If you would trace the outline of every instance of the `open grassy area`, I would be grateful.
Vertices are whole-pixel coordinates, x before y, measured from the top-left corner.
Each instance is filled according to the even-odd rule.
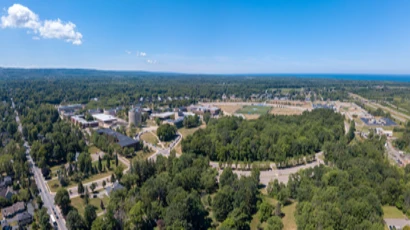
[[[63,165],[58,165],[54,166],[50,168],[51,171],[50,176],[51,174],[51,178],[53,178],[57,177],[57,172],[61,167]]]
[[[190,135],[191,135],[199,129],[202,128],[202,129],[206,128],[206,124],[204,122],[201,126],[193,128],[183,128],[185,127],[178,129],[178,132],[183,136],[181,137],[185,138]]]
[[[104,194],[103,198],[98,198],[100,197],[95,198],[91,198],[89,199],[89,203],[97,208],[96,211],[97,214],[103,211],[100,206],[101,200],[103,201],[105,207],[107,207],[109,202],[109,197],[105,195]],[[71,199],[71,205],[76,208],[81,215],[84,215],[85,205],[82,197],[76,197]]]
[[[297,202],[295,202],[291,204],[284,207],[282,207],[282,212],[285,216],[281,219],[284,225],[284,230],[296,230],[297,228],[296,222],[295,218],[294,213],[296,209]],[[258,214],[258,213],[254,214],[250,225],[251,229],[257,229],[257,227],[260,223],[260,222]],[[273,198],[269,197],[268,195],[264,194],[264,192],[262,189],[263,199],[269,203],[274,207],[276,206],[277,202],[278,201]],[[262,227],[266,227],[266,223],[262,223]]]
[[[111,169],[108,171],[103,172],[98,174],[95,174],[87,178],[82,181],[83,184],[87,183],[104,178],[110,176],[112,174],[116,167],[115,164],[115,160],[111,160]],[[53,192],[57,192],[60,186],[57,178],[55,179],[49,180],[47,183],[52,193]],[[77,186],[77,184],[70,181],[68,185],[64,188],[71,188]],[[123,169],[126,169],[126,166],[120,161],[119,160],[119,165],[122,165]],[[106,163],[107,162],[103,160],[102,163],[103,167],[105,167]],[[94,162],[93,161],[93,166],[96,166],[98,163],[98,161]]]
[[[383,218],[389,218],[400,219],[404,219],[405,217],[403,213],[399,209],[394,206],[383,206],[382,208],[384,213]]]
[[[231,115],[235,113],[236,111],[241,109],[243,106],[239,104],[224,104],[222,105],[218,105],[218,106],[224,113],[231,114]]]
[[[147,132],[143,134],[139,137],[143,140],[149,143],[156,145],[158,142],[158,140],[156,136],[150,132]]]
[[[155,151],[152,151],[145,153],[141,150],[137,151],[135,154],[135,156],[133,156],[132,160],[144,160],[146,159],[155,153]]]
[[[253,114],[257,115],[261,115],[269,113],[269,111],[273,108],[269,106],[244,106],[244,107],[240,109],[235,113],[240,113],[245,115],[245,114],[249,115],[253,115]]]
[[[95,146],[91,146],[88,148],[88,152],[91,154],[94,154],[100,152],[101,150]]]
[[[290,205],[286,206],[282,208],[282,212],[283,212],[285,216],[282,219],[284,226],[284,230],[296,230],[297,228],[296,222],[294,214],[296,210],[296,207],[297,203],[295,202]]]

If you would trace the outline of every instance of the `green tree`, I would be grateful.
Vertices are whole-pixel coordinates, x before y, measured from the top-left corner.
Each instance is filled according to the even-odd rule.
[[[69,194],[67,190],[62,188],[59,188],[55,196],[55,202],[60,208],[63,214],[64,215],[66,215],[68,213],[70,206],[71,202]]]
[[[203,118],[204,121],[207,125],[208,123],[211,118],[211,114],[209,112],[205,112],[207,113],[204,113]]]
[[[282,230],[284,226],[281,219],[279,219],[281,218],[277,216],[274,216],[270,217],[267,221],[267,225],[265,229],[268,230]]]
[[[82,195],[84,193],[84,189],[85,190],[83,185],[81,181],[78,183],[78,185],[77,190],[78,194]]]
[[[223,171],[221,175],[219,180],[219,184],[220,188],[224,187],[225,185],[232,186],[233,184],[237,179],[237,175],[233,173],[232,168],[228,167],[226,167]]]
[[[168,124],[162,124],[164,125],[160,125],[157,130],[157,135],[161,141],[168,141],[175,137],[177,130],[175,126]]]
[[[108,156],[106,159],[106,166],[108,170],[111,168],[110,158]]]
[[[272,205],[271,205],[265,201],[261,203],[259,209],[259,218],[261,222],[263,222],[267,220],[268,218],[272,216],[273,209]]]
[[[228,186],[224,186],[217,192],[213,199],[212,204],[212,209],[214,213],[215,217],[218,221],[223,221],[233,209],[233,199],[234,201],[233,194],[234,192],[232,188]]]
[[[146,229],[148,228],[147,217],[144,211],[143,204],[141,201],[138,201],[138,202],[134,204],[129,212],[129,219],[126,224],[127,228],[130,229]]]
[[[102,166],[102,161],[99,155],[98,160],[98,168],[99,172],[102,172],[103,167]]]
[[[96,207],[95,207],[91,205],[86,205],[85,207],[84,216],[84,220],[86,225],[88,229],[91,229],[92,223],[97,217],[96,211]]]
[[[355,126],[355,122],[353,119],[350,123],[350,127],[348,133],[347,132],[347,137],[349,142],[353,140],[355,136],[355,130],[356,132]]]
[[[80,230],[87,229],[87,225],[85,224],[84,220],[81,215],[80,215],[76,209],[71,209],[73,210],[70,210],[67,216],[66,221],[67,228],[70,230]]]

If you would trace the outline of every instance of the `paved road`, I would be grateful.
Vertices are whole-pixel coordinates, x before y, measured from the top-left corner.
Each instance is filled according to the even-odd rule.
[[[397,229],[402,229],[404,226],[409,225],[410,227],[410,220],[406,220],[405,218],[399,219],[389,219],[388,218],[384,219],[384,220],[387,226],[392,226],[393,228],[393,226]]]
[[[369,101],[365,104],[375,109],[380,108],[384,110],[385,111],[390,112],[393,118],[395,118],[400,121],[405,122],[408,120],[410,120],[410,116],[407,115],[396,110],[379,104],[371,101],[359,95],[351,93],[349,93],[350,96],[358,98],[365,101]]]
[[[48,214],[52,214],[57,217],[56,221],[58,228],[58,229],[67,230],[65,222],[63,218],[60,210],[54,203],[54,197],[53,195],[49,193],[48,189],[47,189],[45,180],[39,168],[35,166],[34,162],[30,154],[30,149],[31,149],[27,141],[25,139],[24,141],[24,145],[26,148],[26,154],[29,165],[29,166],[34,174],[34,178],[38,188],[40,191],[40,195],[44,204],[43,206],[47,208],[48,212]],[[19,118],[17,111],[15,111],[16,115],[16,121],[19,125],[18,127],[18,131],[22,133],[22,125]],[[12,101],[12,105],[13,109],[15,109],[15,105],[13,99]]]
[[[227,105],[249,105],[264,104],[265,106],[276,107],[277,104],[271,103],[269,101],[267,102],[215,102],[203,103],[199,103],[205,106],[210,106]],[[282,108],[288,108],[303,111],[307,110],[309,111],[312,109],[299,106],[287,105],[283,105],[281,104],[279,105],[284,107]],[[282,102],[290,102],[288,101],[279,101]]]
[[[404,157],[401,156],[400,151],[396,150],[391,143],[392,139],[388,139],[386,142],[385,146],[388,157],[392,159],[396,163],[399,165],[402,165],[405,161]]]
[[[163,144],[160,141],[154,132],[155,131],[157,127],[147,127],[149,128],[144,128],[143,131],[142,131],[136,135],[135,139],[142,141],[143,141],[145,147],[146,146],[147,146],[155,151],[156,152],[149,157],[147,158],[150,160],[156,160],[157,156],[160,155],[167,157],[169,156],[172,149],[177,146],[177,145],[182,139],[182,135],[179,133],[177,133],[177,138],[172,142],[168,148],[164,148]],[[157,143],[161,143],[162,147],[162,148],[156,145],[154,145],[141,139],[140,140],[140,136],[146,132],[150,132],[157,138],[159,142]]]
[[[312,168],[319,165],[324,163],[320,158],[319,156],[323,155],[323,152],[320,152],[316,154],[316,161],[303,165],[282,169],[275,169],[268,171],[261,171],[260,174],[260,183],[265,185],[267,186],[269,182],[275,180],[273,179],[278,179],[278,181],[287,184],[289,177],[290,174],[293,174],[297,172],[302,169]],[[233,172],[237,174],[239,176],[250,176],[251,172],[247,171],[233,170]],[[223,170],[219,169],[219,163],[217,162],[210,162],[210,165],[215,168],[219,171],[220,176]],[[271,165],[272,169],[276,166],[273,162]]]
[[[111,180],[111,175],[91,182],[90,182],[82,184],[84,185],[82,186],[89,188],[92,183],[96,183],[97,185],[95,189],[95,191],[103,189],[102,183],[105,179],[106,183],[106,185],[105,187],[112,185]],[[126,167],[126,169],[124,169],[123,174],[127,173],[127,172],[130,168],[130,162],[125,158],[121,156],[118,156],[119,161],[121,161]],[[78,191],[78,187],[76,186],[66,189],[68,190],[70,194],[70,198],[78,197],[79,196]]]

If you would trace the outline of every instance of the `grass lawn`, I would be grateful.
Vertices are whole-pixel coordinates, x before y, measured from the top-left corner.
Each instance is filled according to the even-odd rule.
[[[147,132],[143,134],[139,137],[143,140],[154,145],[156,145],[158,142],[158,140],[156,136],[150,132]]]
[[[273,108],[269,106],[244,106],[243,108],[238,110],[236,113],[246,114],[251,115],[261,115],[269,113],[269,111]]]
[[[397,138],[401,138],[403,136],[403,132],[393,132],[393,136]]]
[[[297,228],[296,222],[295,218],[294,213],[296,209],[297,202],[295,202],[291,204],[284,207],[282,207],[282,212],[285,216],[281,219],[284,225],[284,230],[296,230]],[[258,224],[260,223],[259,219],[258,212],[254,214],[250,225],[251,229],[257,229]],[[277,201],[273,198],[270,197],[266,195],[263,195],[263,200],[267,201],[269,203],[274,207],[276,207],[276,205]],[[267,224],[263,222],[262,227],[263,227]]]
[[[384,213],[383,218],[389,218],[404,219],[405,217],[403,213],[399,209],[394,206],[383,206],[382,208]]]
[[[296,208],[297,202],[295,202],[290,205],[286,206],[282,208],[282,211],[285,215],[282,219],[284,226],[284,230],[296,230],[297,228],[296,222],[294,214],[296,210]]]
[[[62,166],[64,166],[64,164],[59,164],[61,165],[56,165],[50,168],[51,173],[50,174],[51,178],[57,178],[57,171],[61,169]]]
[[[91,154],[94,154],[100,152],[101,150],[95,146],[92,146],[88,148],[88,152]]]
[[[144,160],[146,159],[155,153],[155,151],[150,151],[152,152],[145,153],[141,150],[140,150],[138,151],[137,151],[135,155],[132,159],[131,162],[136,159],[137,160]]]
[[[115,160],[111,160],[111,170],[109,171],[105,171],[105,172],[93,175],[92,176],[87,178],[82,181],[83,184],[91,182],[96,180],[101,179],[105,177],[111,176],[116,167],[115,166]],[[53,179],[47,182],[47,183],[52,193],[53,192],[57,192],[57,191],[60,186],[58,180],[59,179]],[[77,186],[77,184],[71,181],[69,183],[65,188],[71,188]],[[126,166],[120,161],[119,160],[119,165],[122,165],[125,170],[126,168]],[[105,167],[106,163],[107,162],[103,160],[102,163],[103,167]],[[94,165],[98,164],[98,160],[97,162],[93,162],[93,166]]]
[[[218,105],[218,106],[224,113],[233,114],[238,110],[242,108],[243,106],[239,104],[220,104],[222,105]]]
[[[204,127],[205,126],[201,126],[199,127],[192,128],[186,129],[188,128],[182,128],[178,129],[178,132],[181,133],[181,134],[183,137],[184,138],[188,136],[193,134],[193,133],[199,129]]]
[[[96,212],[97,214],[103,211],[100,206],[101,200],[103,201],[105,207],[107,207],[109,202],[109,197],[105,195],[104,195],[102,199],[98,197],[96,198],[91,198],[89,199],[89,203],[97,208]],[[85,205],[82,197],[76,197],[71,199],[71,205],[76,208],[81,215],[84,215],[85,207]]]

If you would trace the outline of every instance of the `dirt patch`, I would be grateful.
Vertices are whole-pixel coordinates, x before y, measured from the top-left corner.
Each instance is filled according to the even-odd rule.
[[[233,114],[238,110],[242,108],[244,106],[242,105],[236,104],[234,105],[230,104],[228,105],[218,105],[218,106],[224,113]]]
[[[244,115],[246,119],[250,120],[255,119],[257,119],[261,116],[258,114],[242,114]]]
[[[299,109],[285,108],[287,107],[283,108],[278,108],[274,107],[269,113],[271,114],[280,115],[300,115],[304,112],[303,111]]]

